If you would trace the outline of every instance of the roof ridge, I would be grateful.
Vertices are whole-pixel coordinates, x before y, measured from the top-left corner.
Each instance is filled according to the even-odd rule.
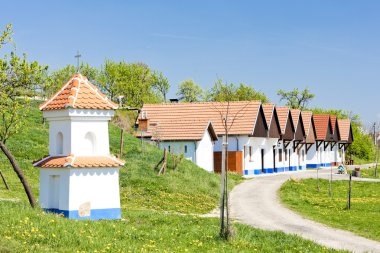
[[[65,90],[65,89],[71,82],[74,78],[75,77],[73,77],[69,79],[69,81],[64,84],[61,89],[56,92],[53,96],[44,103],[41,105],[40,105],[39,109],[42,110],[44,108],[56,98],[61,92]]]

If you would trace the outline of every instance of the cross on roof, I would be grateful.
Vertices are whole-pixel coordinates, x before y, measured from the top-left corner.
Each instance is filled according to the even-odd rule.
[[[81,55],[78,50],[77,53],[75,56],[76,59],[77,57],[77,68],[76,72],[79,73],[79,60],[81,56]]]

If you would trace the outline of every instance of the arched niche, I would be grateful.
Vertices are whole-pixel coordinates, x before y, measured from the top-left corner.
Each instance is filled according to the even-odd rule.
[[[96,138],[95,134],[91,132],[87,132],[85,135],[84,140],[84,150],[83,150],[85,154],[91,155],[96,153]]]
[[[56,154],[58,155],[62,155],[63,153],[63,136],[62,132],[58,132],[56,138]]]

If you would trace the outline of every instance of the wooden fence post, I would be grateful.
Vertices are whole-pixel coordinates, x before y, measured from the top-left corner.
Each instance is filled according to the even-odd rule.
[[[351,205],[351,188],[352,176],[353,175],[349,174],[349,181],[348,194],[347,209],[350,209]]]

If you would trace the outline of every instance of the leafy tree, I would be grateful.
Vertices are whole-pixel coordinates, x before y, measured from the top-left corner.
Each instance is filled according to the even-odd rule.
[[[87,77],[90,81],[96,83],[98,76],[98,71],[96,68],[92,67],[87,63],[81,63],[80,68],[79,66],[79,71],[77,71],[75,66],[71,65],[70,64],[62,68],[52,72],[47,76],[46,80],[42,86],[41,89],[44,97],[49,97],[56,92],[77,72],[78,72]]]
[[[163,101],[166,102],[166,96],[169,90],[170,86],[168,79],[161,73],[163,72],[154,72],[153,76],[154,80],[153,84],[153,89],[157,90],[162,96],[163,97]]]
[[[28,197],[31,206],[34,207],[36,202],[34,196],[26,178],[10,150],[7,149],[6,144],[7,140],[13,135],[22,129],[26,117],[30,106],[30,101],[28,94],[35,90],[35,85],[42,82],[42,78],[47,70],[47,68],[40,65],[36,61],[28,63],[25,55],[21,58],[17,56],[15,50],[10,53],[10,57],[6,56],[2,59],[0,59],[0,117],[2,121],[0,125],[0,148],[8,159],[21,182]],[[12,34],[11,26],[6,26],[6,36],[1,36],[0,44],[3,45],[5,41],[9,41],[8,37]]]
[[[111,100],[115,101],[117,100],[116,95],[118,93],[117,88],[118,88],[117,83],[119,79],[119,69],[121,65],[121,63],[117,63],[115,62],[107,59],[99,72],[98,81],[98,83],[101,89]]]
[[[135,107],[139,108],[145,103],[156,103],[160,101],[159,96],[153,89],[154,78],[153,73],[147,65],[143,63],[131,63],[121,62],[119,66],[118,75],[116,86],[117,96],[123,96],[123,100],[125,104],[131,107]]]
[[[264,103],[269,101],[269,100],[264,93],[256,91],[254,88],[245,84],[241,83],[237,87],[232,83],[229,84],[225,83],[224,84],[222,79],[218,79],[214,84],[214,85],[207,93],[206,100],[211,101],[219,102],[226,101],[247,101],[258,100]]]
[[[176,94],[179,96],[179,99],[185,102],[194,102],[201,101],[203,97],[204,92],[202,88],[192,80],[188,79],[180,83]]]
[[[293,109],[305,109],[308,104],[315,96],[315,94],[310,93],[309,89],[307,88],[302,91],[299,91],[298,88],[294,88],[292,91],[288,91],[280,90],[277,93],[278,96],[280,96],[280,101],[284,100],[288,101],[285,104]]]

